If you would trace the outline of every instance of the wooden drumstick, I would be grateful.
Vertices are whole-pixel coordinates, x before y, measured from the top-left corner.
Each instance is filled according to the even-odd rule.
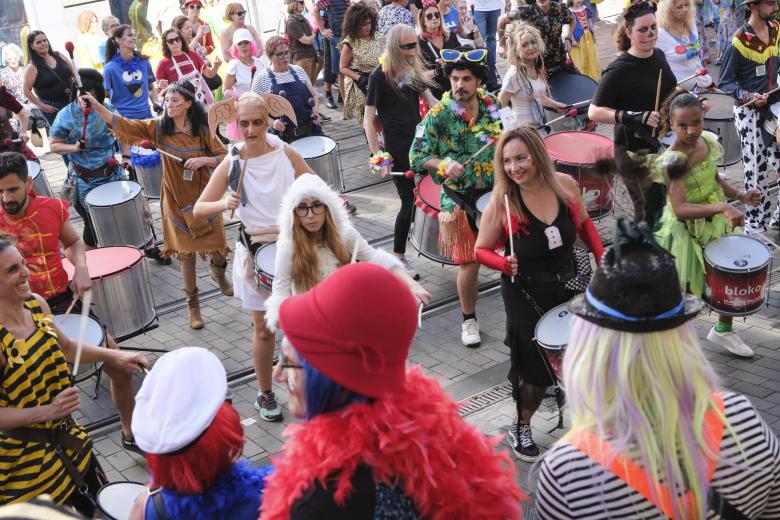
[[[464,167],[466,166],[475,159],[475,158],[489,147],[495,144],[496,140],[492,139],[489,141],[470,157],[469,157],[463,165]]]
[[[421,303],[419,304],[418,313],[418,328],[421,328],[422,324],[422,319],[423,303]]]
[[[660,95],[662,80],[662,69],[659,69],[659,74],[658,78],[656,94],[655,103],[655,112],[658,112],[659,108],[660,99]],[[652,134],[653,138],[657,136],[657,127],[653,129]]]
[[[246,168],[248,163],[248,159],[246,159],[243,165],[239,176],[238,183],[236,189],[236,193],[240,196],[242,184]],[[234,219],[235,209],[232,209],[230,215],[230,219]]]
[[[63,317],[63,318],[67,318],[69,316],[78,300],[78,295],[74,295],[74,297],[71,303],[67,309]]]
[[[510,249],[510,256],[514,256],[514,252],[512,234],[511,216],[509,202],[508,198],[508,194],[504,193],[504,204],[506,213],[508,234]],[[511,282],[514,283],[514,274],[511,277]]]
[[[750,106],[754,104],[757,100],[755,98],[739,106],[738,108],[742,108]],[[780,87],[778,87],[771,90],[766,93],[767,96],[779,91],[780,91]]]
[[[74,361],[72,377],[75,378],[78,374],[81,356],[89,317],[89,313],[92,297],[91,290],[85,290],[82,296],[82,308],[78,339],[77,342],[76,353]]]

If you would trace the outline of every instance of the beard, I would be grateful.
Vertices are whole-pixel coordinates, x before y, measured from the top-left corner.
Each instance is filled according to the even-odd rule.
[[[460,103],[470,102],[476,95],[476,91],[471,91],[471,92],[461,89],[452,92],[452,96],[454,100]]]
[[[10,215],[15,215],[21,212],[26,205],[28,196],[26,194],[21,203],[16,202],[12,202],[8,203],[4,202],[3,201],[2,206],[5,212]]]

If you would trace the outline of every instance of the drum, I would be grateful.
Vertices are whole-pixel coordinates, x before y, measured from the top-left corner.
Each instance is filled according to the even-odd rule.
[[[578,181],[586,208],[592,220],[599,220],[611,214],[614,210],[613,189],[613,176],[605,176],[596,172],[594,167],[597,160],[601,159],[614,158],[613,142],[609,138],[599,134],[588,132],[568,131],[552,134],[544,138],[545,145],[557,171],[570,175]]]
[[[774,136],[777,130],[778,124],[777,122],[780,115],[780,102],[776,102],[769,106],[769,109],[772,115],[772,119],[763,119],[763,126],[766,132],[773,136]]]
[[[332,187],[338,191],[343,191],[345,187],[341,169],[339,151],[337,143],[331,138],[324,136],[312,136],[294,141],[289,145],[299,152],[316,174],[318,175]]]
[[[535,340],[551,366],[554,374],[559,383],[562,381],[562,357],[569,340],[571,313],[568,309],[568,302],[555,307],[544,314],[538,322],[535,328]]]
[[[717,134],[724,149],[724,156],[717,165],[719,166],[726,166],[734,164],[740,161],[742,156],[741,142],[734,121],[734,99],[729,95],[714,93],[707,93],[706,96],[711,107],[704,117],[704,129]]]
[[[716,313],[731,316],[744,316],[752,314],[766,303],[769,267],[771,260],[771,253],[767,245],[755,238],[745,235],[729,235],[714,241],[707,245],[704,251],[706,280],[704,300]]]
[[[157,151],[133,146],[131,149],[131,162],[136,171],[144,189],[145,195],[150,199],[160,199],[161,187],[163,175],[163,167],[161,159],[161,155]]]
[[[114,482],[103,485],[99,490],[97,494],[97,499],[98,507],[104,518],[111,520],[127,520],[133,505],[136,499],[140,494],[148,489],[147,486],[141,483],[128,481],[124,482]]]
[[[478,212],[477,223],[478,228],[481,220],[482,213],[483,215],[485,209],[490,201],[492,197],[492,191],[485,193],[478,198],[476,202],[476,208]]]
[[[157,317],[156,311],[153,304],[151,287],[145,272],[142,252],[135,247],[106,247],[85,251],[86,261],[92,282],[94,312],[110,334],[120,341],[149,330]],[[63,259],[63,265],[71,279],[73,275],[73,266],[67,259]]]
[[[275,273],[276,243],[269,243],[261,246],[256,252],[254,260],[254,268],[256,284],[269,290],[272,290],[272,285]]]
[[[54,323],[62,332],[65,336],[73,341],[78,341],[81,322],[81,315],[77,314],[73,314],[66,316],[63,314],[58,314],[53,317]],[[102,325],[91,317],[87,317],[87,321],[86,330],[84,338],[84,344],[95,346],[105,346],[106,335]],[[90,378],[97,371],[97,364],[82,364],[79,369],[78,374],[75,380],[78,383]]]
[[[445,264],[454,265],[453,259],[442,255],[438,248],[439,236],[439,225],[438,216],[441,210],[440,201],[441,186],[434,183],[430,176],[424,176],[418,184],[415,190],[416,198],[415,203],[416,207],[414,219],[410,233],[410,239],[413,246],[420,254],[434,261]]]
[[[141,186],[134,181],[113,181],[97,187],[88,192],[85,200],[89,210],[95,232],[97,242],[100,247],[127,245],[140,248],[152,241],[152,230],[145,220],[146,208]]]
[[[33,179],[33,188],[36,194],[45,197],[53,197],[53,192],[49,184],[46,176],[39,163],[27,160],[28,175]]]
[[[572,104],[587,100],[588,102],[576,105],[578,118],[567,117],[551,125],[551,130],[554,132],[579,129],[580,125],[579,119],[586,117],[589,105],[589,101],[596,92],[597,82],[587,76],[579,74],[559,74],[550,80],[549,84],[551,96],[554,100],[566,104]],[[558,117],[563,114],[548,110],[546,113],[546,119],[551,120]]]

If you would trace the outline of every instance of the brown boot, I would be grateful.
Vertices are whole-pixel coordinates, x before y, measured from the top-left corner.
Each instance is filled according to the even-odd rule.
[[[225,275],[227,264],[227,259],[222,267],[214,264],[213,259],[210,263],[211,273],[211,277],[218,285],[220,290],[223,295],[233,297],[234,293],[232,285],[227,279]]]
[[[205,326],[201,316],[199,303],[198,290],[197,288],[192,292],[188,292],[185,288],[184,290],[186,297],[189,313],[189,321],[191,329],[201,329]]]

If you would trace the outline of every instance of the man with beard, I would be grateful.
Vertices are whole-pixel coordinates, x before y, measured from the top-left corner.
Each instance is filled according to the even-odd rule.
[[[776,230],[780,229],[780,200],[770,220],[771,202],[768,197],[768,163],[771,163],[776,172],[780,172],[780,148],[771,134],[764,129],[763,120],[774,119],[769,108],[773,103],[780,101],[780,94],[768,95],[769,91],[778,86],[777,73],[780,62],[778,54],[778,36],[780,25],[775,19],[778,9],[777,0],[747,0],[742,4],[748,4],[750,16],[748,20],[734,35],[722,58],[719,88],[733,96],[739,106],[752,100],[752,106],[734,108],[735,122],[741,142],[744,171],[744,186],[746,190],[758,189],[761,194],[761,200],[758,206],[746,208],[745,232],[767,234],[767,225]]]
[[[38,196],[31,190],[32,178],[28,176],[27,164],[23,155],[15,152],[0,153],[0,233],[12,237],[29,270],[29,282],[31,290],[45,299],[53,314],[64,313],[76,294],[80,298],[72,312],[80,312],[81,295],[92,286],[86,262],[83,243],[69,220],[69,204],[62,199]],[[122,444],[124,448],[142,454],[133,440],[131,422],[134,405],[134,394],[131,379],[116,372],[112,366],[104,365],[103,370],[111,379],[111,393],[122,423]],[[74,267],[72,289],[68,285],[68,275],[64,268],[60,251],[61,247]],[[118,350],[118,346],[111,336],[106,336],[109,349]]]
[[[439,246],[442,254],[453,259],[459,266],[457,288],[463,314],[462,343],[471,348],[479,347],[481,340],[475,310],[479,265],[476,261],[474,250],[476,235],[476,200],[493,187],[493,148],[485,145],[494,141],[502,132],[496,97],[480,89],[488,74],[486,49],[479,49],[463,52],[445,49],[441,53],[451,85],[451,90],[443,95],[442,100],[431,109],[417,129],[410,153],[411,169],[417,171],[429,170],[435,183],[442,185],[439,239]]]

